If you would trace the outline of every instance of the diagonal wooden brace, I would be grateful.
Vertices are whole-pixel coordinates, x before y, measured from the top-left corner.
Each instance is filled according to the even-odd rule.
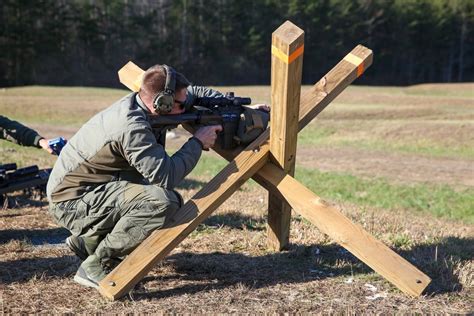
[[[147,274],[158,261],[162,259],[172,250],[248,179],[267,162],[269,153],[268,130],[262,134],[209,182],[180,209],[172,220],[171,227],[161,229],[154,232],[144,241],[118,266],[99,283],[99,290],[101,294],[110,299],[115,299],[124,295]]]
[[[331,238],[392,283],[404,292],[418,297],[432,280],[384,244],[373,237],[359,225],[353,223],[338,210],[328,205],[316,195],[292,177],[271,163],[267,163],[258,173],[279,190],[279,192],[296,212],[308,220]]]
[[[111,299],[119,298],[129,291],[153,266],[157,262],[162,259],[200,223],[241,185],[249,177],[258,172],[252,177],[269,190],[282,197],[299,213],[308,219],[324,232],[331,236],[344,247],[406,293],[419,296],[430,282],[429,278],[394,252],[371,236],[358,225],[353,224],[338,211],[323,204],[318,197],[280,169],[267,162],[269,146],[267,141],[269,134],[268,130],[244,150],[238,148],[232,152],[220,151],[221,155],[230,160],[236,158],[214,178],[181,209],[173,227],[157,231],[149,237],[100,283],[100,293]],[[299,129],[303,128],[372,63],[372,52],[360,44],[308,91],[302,95],[300,104]],[[300,191],[304,194],[303,199],[293,193]],[[293,186],[298,189],[289,189]]]

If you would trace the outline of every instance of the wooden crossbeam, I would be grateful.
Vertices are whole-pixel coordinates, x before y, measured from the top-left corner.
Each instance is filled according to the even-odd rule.
[[[119,81],[132,91],[137,92],[138,92],[141,85],[142,77],[144,71],[139,67],[135,64],[133,62],[129,61],[127,64],[118,71]]]
[[[231,160],[234,156],[236,162],[232,162],[195,196],[196,200],[190,200],[184,207],[186,215],[178,215],[175,219],[176,224],[173,228],[156,231],[133,252],[110,274],[100,284],[99,291],[108,298],[115,299],[125,294],[150,270],[157,261],[162,259],[221,203],[237,189],[252,173],[258,172],[252,177],[267,189],[287,200],[292,207],[306,217],[325,233],[341,223],[341,227],[349,227],[351,223],[336,210],[331,208],[324,216],[319,217],[321,212],[314,208],[312,204],[308,205],[287,188],[292,178],[279,177],[270,176],[272,165],[268,163],[260,169],[257,165],[264,165],[269,149],[267,140],[269,136],[268,129],[245,150],[239,149],[232,151],[219,151],[224,158]],[[406,293],[418,296],[429,283],[430,279],[395,253],[387,248],[383,254],[384,258],[379,259],[380,253],[372,249],[379,249],[381,244],[356,224],[350,235],[350,240],[333,235],[336,241],[355,252],[359,258]],[[300,130],[319,113],[372,63],[372,51],[359,45],[308,91],[302,96],[300,104],[299,126]],[[314,202],[320,199],[306,188],[302,197]],[[235,175],[231,172],[238,165],[247,166]],[[404,276],[400,277],[401,272],[393,269],[401,263]],[[281,176],[282,169],[276,168],[275,174]],[[254,156],[250,153],[261,153],[262,157]],[[295,186],[299,192],[300,186],[294,182]],[[332,215],[340,221],[332,221]],[[236,163],[243,160],[249,163]],[[414,288],[413,281],[419,285]],[[383,269],[386,264],[390,269]],[[195,219],[190,218],[197,215]]]
[[[295,170],[296,148],[298,129],[298,121],[301,85],[304,43],[304,31],[289,21],[285,21],[272,35],[271,95],[270,146],[271,160],[292,176]],[[288,246],[289,240],[291,216],[291,208],[285,200],[269,191],[268,199],[267,241],[268,249],[281,250]]]
[[[362,45],[358,45],[349,53],[321,79],[301,96],[299,120],[299,130],[301,130],[309,123],[323,110],[346,88],[356,79],[363,74],[366,69],[372,65],[373,59],[373,54],[371,50]]]

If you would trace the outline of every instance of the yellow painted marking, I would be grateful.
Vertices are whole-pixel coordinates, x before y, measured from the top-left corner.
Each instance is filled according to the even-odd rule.
[[[356,66],[357,66],[357,77],[358,77],[363,74],[364,70],[365,72],[363,61],[361,58],[351,53],[350,53],[344,57],[344,60],[351,63]]]
[[[285,63],[288,64],[292,63],[298,57],[303,54],[304,50],[304,44],[299,47],[292,53],[289,56],[273,45],[272,44],[271,50],[272,54],[278,58]]]

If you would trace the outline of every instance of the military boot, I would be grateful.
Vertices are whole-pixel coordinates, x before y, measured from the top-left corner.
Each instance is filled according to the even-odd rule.
[[[101,261],[94,253],[86,258],[82,263],[79,268],[74,278],[74,281],[82,285],[89,287],[97,288],[99,287],[98,283],[109,273],[108,269],[102,265]]]
[[[94,253],[94,251],[97,247],[98,243],[97,240],[96,240],[92,238],[82,237],[72,235],[67,238],[65,242],[70,249],[72,251],[82,260],[86,260],[90,255]]]

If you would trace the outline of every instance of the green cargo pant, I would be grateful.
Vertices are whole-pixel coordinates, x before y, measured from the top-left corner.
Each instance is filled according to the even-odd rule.
[[[81,198],[57,203],[51,203],[49,210],[51,214],[60,225],[70,230],[73,235],[83,237],[90,248],[95,249],[95,253],[102,263],[107,264],[122,259],[136,248],[151,232],[164,226],[183,203],[180,195],[174,191],[164,189],[155,185],[146,185],[136,184],[125,181],[117,181],[100,185],[92,189]]]

